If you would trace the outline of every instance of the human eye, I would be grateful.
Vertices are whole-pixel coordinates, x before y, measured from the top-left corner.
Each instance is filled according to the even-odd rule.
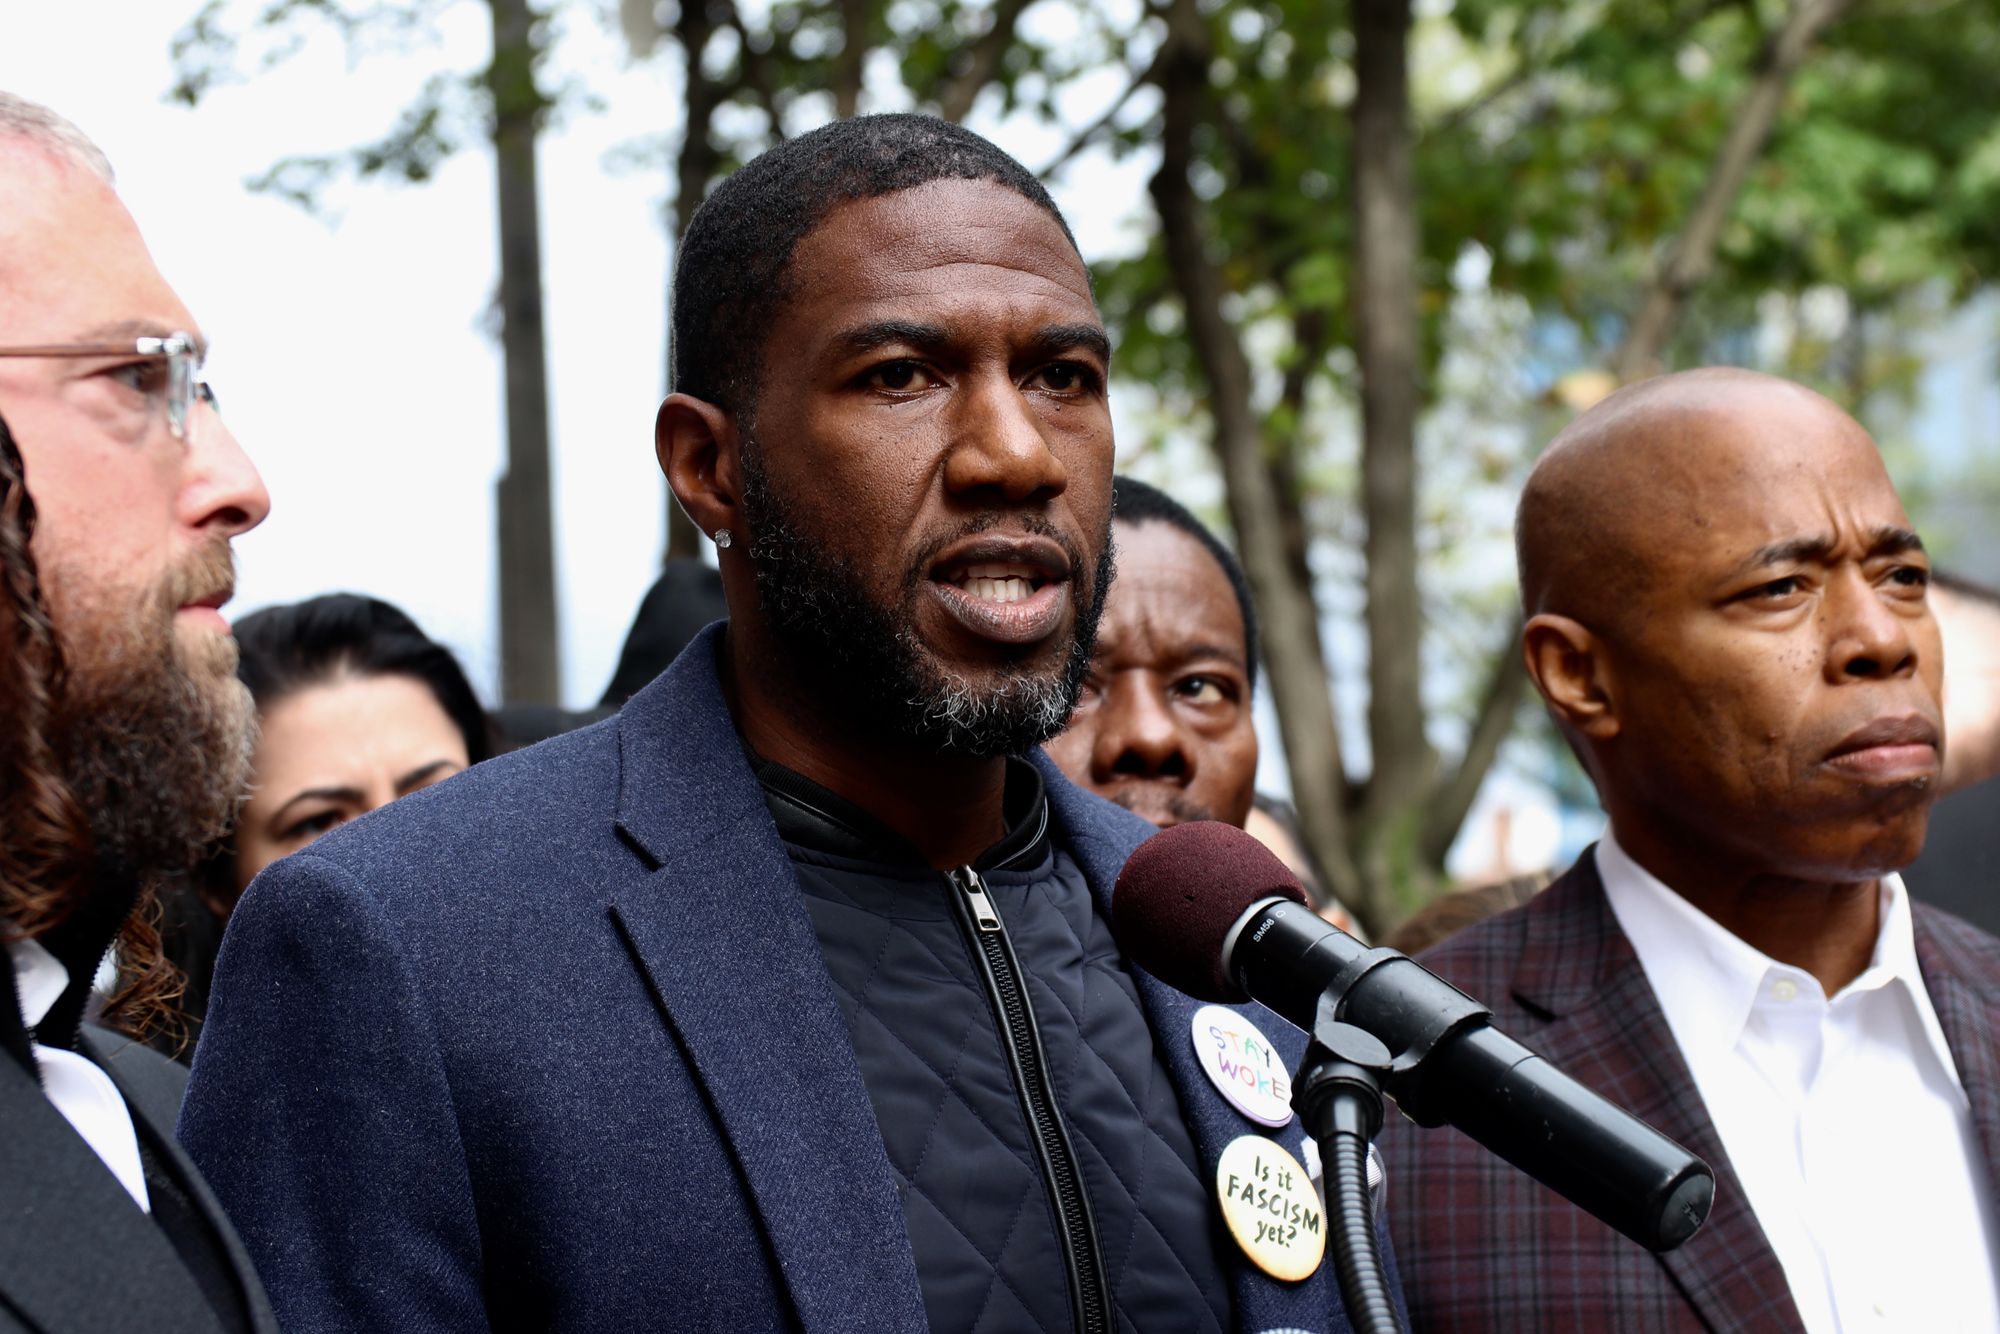
[[[865,388],[896,394],[910,393],[928,387],[935,379],[922,363],[907,359],[899,359],[874,366],[861,376],[860,381]]]
[[[343,812],[336,809],[327,809],[304,817],[289,824],[281,834],[281,839],[287,843],[298,844],[308,843],[344,823],[346,818]]]
[[[1932,572],[1924,565],[1900,563],[1891,567],[1884,576],[1888,596],[1914,604],[1921,603],[1926,599]]]
[[[1059,361],[1045,366],[1036,371],[1030,381],[1031,386],[1053,394],[1071,396],[1094,391],[1101,381],[1095,369],[1083,363],[1071,361]]]
[[[1234,691],[1229,683],[1215,676],[1196,674],[1181,679],[1175,686],[1176,693],[1189,702],[1203,706],[1220,704],[1234,698]]]
[[[1900,565],[1890,571],[1889,578],[1892,582],[1904,587],[1922,589],[1929,585],[1931,578],[1930,572],[1927,568],[1911,565]]]
[[[1803,577],[1798,575],[1788,575],[1762,583],[1746,591],[1743,597],[1747,601],[1766,603],[1779,603],[1791,600],[1804,591],[1805,583]]]
[[[102,372],[103,376],[141,396],[151,398],[165,391],[168,377],[167,363],[162,358],[146,358],[112,365]]]

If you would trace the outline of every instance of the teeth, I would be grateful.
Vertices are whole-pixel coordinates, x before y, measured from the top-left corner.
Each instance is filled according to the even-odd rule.
[[[1028,580],[1017,577],[989,577],[969,575],[962,585],[966,592],[977,598],[1002,603],[1011,603],[1024,600],[1030,596],[1032,590]]]
[[[1007,563],[987,563],[968,566],[963,577],[967,579],[1023,579],[1029,577],[1023,566]]]

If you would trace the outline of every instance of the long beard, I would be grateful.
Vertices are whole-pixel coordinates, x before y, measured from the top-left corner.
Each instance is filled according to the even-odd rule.
[[[186,642],[175,631],[175,610],[193,597],[231,583],[228,547],[217,545],[173,575],[138,606],[117,614],[86,597],[72,602],[56,591],[77,586],[57,569],[49,582],[68,667],[56,739],[57,763],[90,822],[98,879],[146,881],[183,870],[230,827],[245,792],[254,737],[254,709],[247,690],[235,676],[236,644],[226,636],[205,634]]]
[[[949,533],[939,534],[903,573],[894,606],[871,600],[858,571],[793,522],[793,509],[771,486],[757,441],[746,437],[742,452],[744,510],[755,537],[748,548],[760,600],[791,662],[803,665],[825,704],[892,736],[944,753],[986,758],[1024,752],[1061,732],[1076,704],[1113,572],[1113,554],[1108,528],[1088,584],[1076,590],[1078,613],[1067,651],[1053,668],[1005,673],[996,680],[976,681],[942,664],[912,630],[913,608],[933,555],[967,536],[1005,523],[1058,541],[1078,573],[1085,567],[1073,542],[1045,521],[995,513],[973,517]]]

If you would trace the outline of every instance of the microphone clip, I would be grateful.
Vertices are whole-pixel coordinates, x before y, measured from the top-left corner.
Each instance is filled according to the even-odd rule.
[[[1384,1116],[1383,1081],[1393,1073],[1394,1059],[1387,1047],[1367,1031],[1337,1019],[1339,994],[1330,988],[1322,997],[1307,1050],[1294,1080],[1292,1104],[1305,1128],[1321,1141],[1335,1134],[1358,1136],[1364,1143],[1371,1142],[1381,1128]]]
[[[1384,1121],[1383,1079],[1391,1074],[1394,1059],[1386,1046],[1367,1031],[1339,1020],[1340,995],[1330,987],[1320,998],[1309,1045],[1293,1085],[1292,1107],[1320,1148],[1336,1275],[1351,1324],[1364,1334],[1401,1334],[1404,1328],[1389,1284],[1377,1238],[1374,1203],[1380,1198],[1369,1190],[1367,1175],[1369,1146]]]

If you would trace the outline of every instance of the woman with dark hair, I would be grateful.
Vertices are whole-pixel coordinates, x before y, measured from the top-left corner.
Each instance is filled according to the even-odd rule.
[[[260,722],[248,794],[232,834],[195,868],[190,880],[166,892],[162,933],[166,951],[186,981],[179,1005],[186,1029],[199,1033],[225,923],[244,890],[263,867],[351,819],[446,778],[495,753],[490,723],[456,658],[395,606],[371,597],[341,592],[259,610],[232,627],[239,649],[238,675],[251,692]],[[167,1041],[156,1044],[168,1055],[191,1058],[192,1044]]]
[[[455,657],[389,602],[353,594],[333,594],[255,612],[234,625],[241,656],[238,672],[255,699],[260,725],[249,795],[230,846],[204,887],[212,909],[224,918],[258,871],[343,822],[450,776],[490,756],[493,747],[487,718]]]

